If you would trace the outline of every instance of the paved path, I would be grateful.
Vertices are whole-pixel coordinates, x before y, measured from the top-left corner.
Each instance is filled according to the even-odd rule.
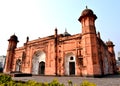
[[[66,85],[64,86],[68,86],[68,80],[70,80],[74,83],[72,84],[77,84],[75,85],[79,86],[82,81],[87,80],[87,81],[95,83],[97,86],[120,86],[120,75],[112,75],[105,77],[101,78],[97,78],[87,77],[67,77],[61,76],[63,77],[51,76],[39,76],[25,77],[11,77],[15,80],[19,80],[23,81],[34,80],[38,82],[50,82],[54,79],[57,79],[60,83],[64,83]]]

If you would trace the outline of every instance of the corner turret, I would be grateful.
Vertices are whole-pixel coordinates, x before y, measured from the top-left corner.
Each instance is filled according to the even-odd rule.
[[[78,20],[81,24],[82,26],[82,36],[81,43],[82,47],[81,45],[82,49],[82,56],[89,61],[87,64],[93,64],[91,65],[86,65],[88,69],[87,70],[91,72],[88,72],[87,76],[93,75],[91,76],[97,76],[101,75],[100,65],[99,62],[98,53],[97,38],[96,30],[95,25],[95,21],[97,18],[97,17],[91,9],[86,8],[81,14],[81,15]]]
[[[110,41],[106,42],[107,48],[108,46],[108,51],[113,54],[115,54],[114,51],[114,46],[115,46],[112,41],[108,40]]]
[[[14,59],[14,55],[15,49],[17,46],[18,41],[19,43],[18,38],[15,34],[11,36],[10,39],[7,40],[9,41],[7,53],[5,66],[4,71],[4,73],[8,73],[12,71],[13,67],[12,69],[13,65],[14,64],[12,64]]]
[[[13,50],[17,47],[17,46],[18,41],[19,43],[18,38],[15,34],[11,36],[10,39],[7,40],[9,41],[8,50],[14,49]]]
[[[96,35],[95,23],[95,19],[96,21],[97,17],[91,9],[86,8],[86,9],[82,11],[84,12],[82,12],[80,17],[79,17],[78,21],[81,22],[82,26],[82,34],[91,33],[95,33]]]

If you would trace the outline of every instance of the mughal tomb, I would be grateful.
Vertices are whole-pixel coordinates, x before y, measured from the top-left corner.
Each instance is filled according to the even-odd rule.
[[[10,37],[8,45],[6,60],[5,68],[4,69],[4,73],[19,72],[23,73],[27,73],[35,75],[63,75],[70,76],[68,75],[83,76],[101,76],[110,74],[114,74],[116,71],[116,63],[114,49],[114,45],[112,41],[107,41],[106,43],[102,40],[100,36],[100,32],[96,32],[95,21],[97,17],[91,9],[85,8],[78,19],[81,25],[82,31],[83,32],[72,35],[70,34],[66,31],[62,34],[58,34],[58,29],[56,28],[53,35],[48,36],[46,37],[40,38],[33,40],[30,41],[28,36],[23,46],[17,48],[18,38],[15,34]]]

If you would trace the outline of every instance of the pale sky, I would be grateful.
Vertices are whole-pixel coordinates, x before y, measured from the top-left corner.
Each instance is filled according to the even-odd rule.
[[[116,57],[120,48],[120,40],[119,36],[120,32],[119,28],[120,28],[119,23],[120,25],[120,1],[118,0],[0,0],[0,28],[1,32],[0,37],[0,55],[6,55],[6,53],[8,45],[8,41],[7,41],[10,37],[12,35],[15,33],[16,37],[17,35],[18,37],[19,42],[17,47],[21,47],[26,41],[26,37],[29,36],[29,39],[32,40],[36,39],[39,37],[44,37],[55,34],[54,33],[54,30],[57,26],[58,30],[58,33],[64,33],[66,27],[67,29],[67,30],[70,34],[74,34],[81,33],[81,25],[78,21],[79,16],[80,16],[82,11],[85,9],[86,5],[87,5],[89,9],[92,9],[97,16],[98,18],[96,21],[96,31],[98,31],[101,33],[101,37],[103,40],[105,42],[109,40],[113,41],[113,42],[115,45],[115,49]]]

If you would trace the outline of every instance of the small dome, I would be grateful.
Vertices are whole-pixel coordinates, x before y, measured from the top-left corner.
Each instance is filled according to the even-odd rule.
[[[87,6],[85,10],[83,10],[83,13],[82,11],[81,15],[78,20],[81,22],[82,18],[87,17],[85,16],[90,16],[94,18],[95,19],[97,19],[97,17],[91,9],[88,9]]]
[[[84,9],[81,15],[81,16],[92,15],[94,14],[92,10],[87,8],[85,10]]]
[[[110,41],[106,42],[107,46],[114,46],[113,42],[109,40]]]
[[[19,42],[18,39],[18,38],[15,34],[13,35],[12,35],[8,41],[14,41]]]
[[[72,35],[67,32],[65,32],[64,31],[63,36],[70,36]]]
[[[63,36],[70,36],[72,35],[68,33],[66,29],[65,28],[65,33],[64,31]]]

